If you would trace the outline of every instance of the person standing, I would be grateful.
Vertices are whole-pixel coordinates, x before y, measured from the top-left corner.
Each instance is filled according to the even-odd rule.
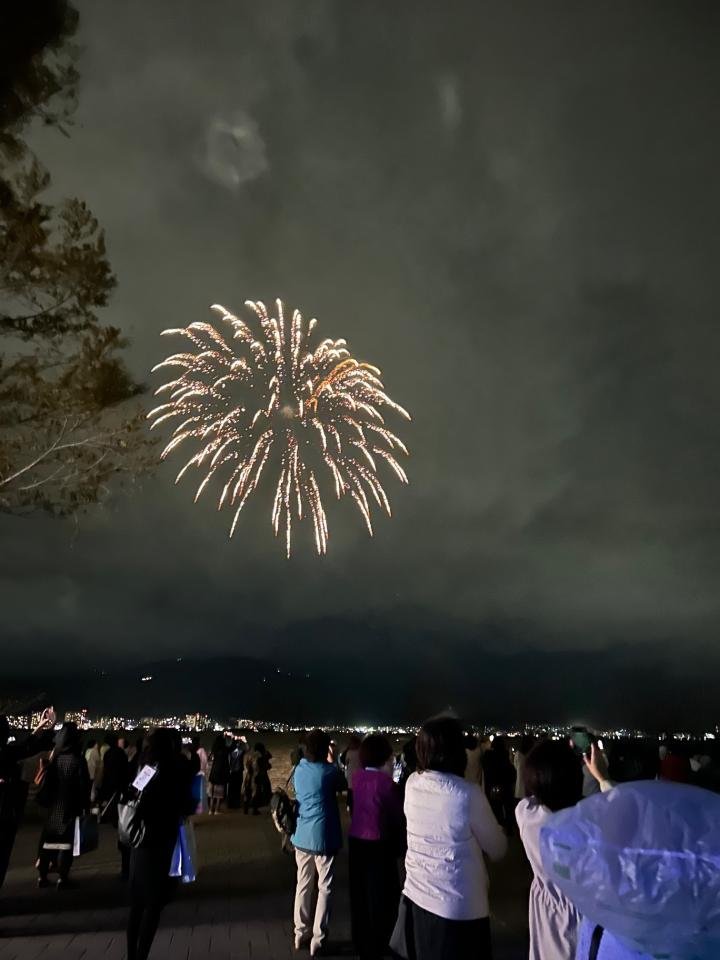
[[[516,779],[516,771],[510,758],[504,738],[500,736],[495,736],[489,749],[482,754],[483,776],[485,791],[493,811],[498,821],[508,834],[512,832],[514,824],[514,794]]]
[[[526,797],[525,778],[524,772],[526,759],[533,746],[534,742],[532,736],[524,735],[521,739],[517,749],[514,750],[512,755],[513,763],[516,773],[516,777],[514,793],[514,798],[516,802],[516,807],[518,802]]]
[[[117,826],[117,804],[123,791],[127,788],[129,781],[129,763],[126,753],[120,746],[116,735],[109,733],[105,738],[108,748],[103,757],[100,798],[101,802],[107,809],[107,817],[113,824]]]
[[[43,713],[37,726],[25,740],[9,743],[10,729],[8,718],[4,715],[0,715],[0,890],[4,883],[19,823],[21,819],[27,794],[27,789],[21,778],[21,762],[51,748],[53,739],[52,728],[55,722],[55,715],[52,708],[48,708]]]
[[[91,800],[94,802],[98,800],[102,781],[104,750],[103,752],[103,746],[100,742],[93,739],[89,743],[85,752],[85,756],[91,787]]]
[[[331,738],[317,728],[307,735],[305,756],[296,767],[293,778],[297,807],[297,825],[291,840],[296,850],[297,877],[294,910],[294,948],[298,950],[309,941],[311,957],[321,956],[327,939],[334,877],[335,858],[342,844],[340,819],[337,797],[339,774],[337,766],[327,761]],[[317,901],[313,912],[312,906],[313,892],[317,883]]]
[[[416,737],[413,737],[403,745],[401,753],[401,772],[399,782],[401,793],[404,801],[406,786],[410,777],[417,769]]]
[[[353,733],[350,738],[348,745],[341,758],[344,766],[347,789],[347,810],[352,814],[353,796],[353,778],[356,771],[360,769],[361,765],[360,760],[360,749],[362,741],[358,735]]]
[[[109,732],[105,739],[108,748],[103,758],[103,771],[101,781],[100,801],[101,805],[101,820],[109,823],[116,828],[118,824],[118,804],[121,800],[130,782],[130,762],[116,735]],[[121,859],[120,872],[120,878],[126,882],[129,877],[130,848],[118,840],[117,847]]]
[[[290,751],[290,760],[291,768],[296,767],[300,761],[305,755],[305,746],[307,734],[307,730],[302,730],[298,738],[298,744]]]
[[[386,953],[395,922],[400,894],[399,874],[397,861],[404,844],[404,822],[401,790],[392,780],[392,747],[386,736],[371,734],[362,741],[359,751],[359,765],[354,774],[353,810],[348,843],[352,939],[361,960],[380,960]]]
[[[496,861],[505,855],[507,840],[491,809],[487,798],[480,786],[464,780],[466,760],[464,732],[459,721],[451,717],[438,717],[424,722],[416,739],[417,770],[407,781],[405,796],[405,813],[407,824],[406,877],[398,920],[391,944],[401,943],[409,960],[487,960],[492,956],[488,896],[488,877],[483,854]]]
[[[540,830],[554,813],[575,805],[582,797],[583,780],[582,771],[576,755],[567,741],[544,740],[535,746],[527,755],[524,765],[524,792],[527,798],[520,800],[515,812],[522,842],[533,872],[529,902],[530,960],[574,960],[575,956],[580,918],[575,908],[547,874],[543,866],[540,850]]]
[[[263,743],[257,742],[253,750],[247,755],[245,763],[245,773],[243,781],[243,801],[244,813],[248,814],[251,808],[254,815],[259,815],[260,808],[269,805],[272,792],[269,776],[272,755],[266,749]]]
[[[88,810],[90,797],[90,782],[86,761],[82,754],[79,733],[75,723],[65,722],[54,738],[54,746],[37,799],[40,804],[48,808],[47,819],[41,834],[39,855],[37,863],[39,887],[49,886],[48,874],[52,863],[57,863],[59,878],[57,882],[58,890],[70,886],[69,875],[73,860],[76,819]]]
[[[207,753],[201,744],[200,738],[196,736],[193,738],[192,743],[193,750],[199,759],[199,770],[202,775],[207,778],[208,768],[208,757]]]
[[[242,806],[242,785],[244,770],[244,760],[247,749],[247,742],[245,736],[239,736],[235,741],[234,746],[229,756],[229,764],[230,768],[227,800],[228,808],[236,809]]]
[[[672,740],[666,744],[665,753],[660,762],[659,769],[659,779],[667,781],[686,784],[691,782],[692,774],[689,758],[685,749],[678,741]]]
[[[210,815],[216,815],[221,813],[222,804],[226,797],[227,787],[230,777],[230,767],[228,750],[223,736],[218,735],[213,744],[212,751],[208,759],[208,787],[209,809]]]
[[[150,736],[140,765],[154,768],[155,772],[143,790],[140,799],[140,812],[146,833],[141,845],[132,848],[130,862],[130,892],[131,902],[127,927],[127,960],[147,960],[157,929],[162,911],[176,888],[177,881],[169,876],[172,858],[182,819],[192,813],[193,805],[191,786],[192,773],[189,761],[181,756],[170,729],[157,729]]]
[[[466,737],[465,745],[466,755],[466,767],[464,776],[467,781],[482,786],[483,778],[482,758],[483,750],[480,742],[477,736],[470,734]]]

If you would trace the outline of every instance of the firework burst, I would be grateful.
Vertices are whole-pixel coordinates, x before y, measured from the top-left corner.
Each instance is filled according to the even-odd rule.
[[[328,527],[321,491],[328,480],[337,498],[351,496],[372,536],[371,504],[391,513],[389,500],[377,471],[383,463],[405,484],[408,478],[397,457],[409,453],[400,439],[387,428],[383,414],[391,411],[409,420],[409,414],[386,394],[378,368],[351,358],[344,340],[312,342],[316,319],[306,322],[297,309],[288,320],[281,300],[276,300],[276,316],[271,316],[262,301],[245,301],[253,316],[247,320],[236,316],[220,305],[212,305],[228,328],[228,338],[209,323],[194,322],[187,327],[165,330],[163,334],[187,337],[195,351],[174,354],[152,369],[181,368],[181,374],[155,391],[169,399],[149,413],[153,428],[167,421],[174,427],[162,459],[183,444],[194,444],[194,453],[178,473],[176,483],[193,466],[203,473],[195,501],[212,480],[220,481],[219,509],[226,505],[234,510],[229,536],[233,534],[242,510],[264,474],[272,473],[276,481],[271,521],[276,536],[283,533],[289,557],[293,522],[308,515],[312,520],[317,551],[323,555],[327,551]]]

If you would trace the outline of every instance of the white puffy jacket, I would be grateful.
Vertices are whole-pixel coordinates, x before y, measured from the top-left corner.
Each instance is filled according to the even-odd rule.
[[[506,838],[493,813],[482,788],[455,775],[431,771],[412,774],[406,784],[405,807],[407,830],[406,880],[403,893],[416,905],[438,916],[454,920],[471,920],[489,916],[487,873],[483,857],[483,851],[493,860],[499,859],[506,853],[507,843]]]

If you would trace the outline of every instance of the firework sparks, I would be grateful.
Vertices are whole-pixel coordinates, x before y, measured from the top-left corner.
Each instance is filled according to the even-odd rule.
[[[306,323],[297,309],[288,320],[282,301],[276,300],[276,316],[271,316],[262,301],[245,301],[253,316],[246,321],[219,305],[212,306],[228,329],[228,338],[209,323],[194,322],[187,327],[164,330],[163,334],[187,337],[195,351],[174,354],[152,369],[180,368],[181,374],[155,391],[168,399],[149,413],[153,428],[166,421],[173,423],[173,433],[162,454],[162,459],[184,443],[193,444],[194,451],[177,476],[176,483],[193,466],[203,473],[195,501],[214,478],[220,482],[218,508],[228,505],[234,511],[229,534],[233,536],[241,511],[259,485],[263,472],[276,476],[271,523],[276,536],[282,535],[290,556],[293,522],[310,516],[318,554],[326,554],[329,530],[320,487],[329,481],[336,498],[351,496],[372,536],[371,503],[391,514],[390,503],[377,471],[383,463],[405,484],[408,478],[396,455],[409,453],[400,439],[385,424],[384,413],[391,411],[409,420],[409,414],[386,394],[378,368],[351,358],[345,341],[326,339],[312,346],[315,318]]]

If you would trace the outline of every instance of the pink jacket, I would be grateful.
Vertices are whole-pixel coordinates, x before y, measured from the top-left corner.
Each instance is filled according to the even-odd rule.
[[[399,789],[385,770],[361,769],[355,771],[352,779],[353,801],[352,819],[349,835],[354,838],[365,840],[383,840],[396,841],[403,827],[402,799]]]

